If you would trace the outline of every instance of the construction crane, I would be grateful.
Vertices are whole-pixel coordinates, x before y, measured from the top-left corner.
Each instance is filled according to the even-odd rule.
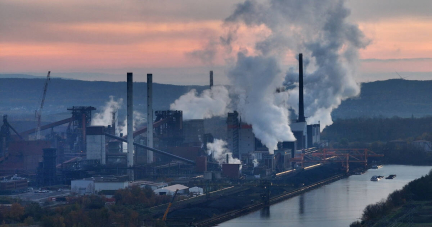
[[[172,202],[173,203],[178,191],[178,189],[177,189],[174,194],[170,203],[169,203],[167,208],[163,216],[162,221],[163,221],[165,222],[167,218],[167,215],[171,206],[172,206]]]
[[[48,84],[48,83],[50,80],[50,71],[48,71],[47,78],[45,82],[43,93],[40,106],[38,110],[35,111],[36,119],[37,123],[36,132],[36,139],[38,140],[40,139],[41,123],[41,114],[43,107],[47,90]]]

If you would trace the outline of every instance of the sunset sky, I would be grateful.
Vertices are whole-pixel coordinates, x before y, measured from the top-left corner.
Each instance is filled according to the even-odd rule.
[[[221,0],[215,1],[193,0],[129,0],[123,1],[113,0],[95,1],[81,0],[0,0],[0,73],[22,73],[41,76],[51,69],[53,77],[59,77],[89,80],[125,81],[126,72],[130,71],[134,72],[136,81],[145,81],[145,73],[154,73],[154,82],[174,84],[208,84],[208,70],[215,70],[215,84],[226,84],[224,60],[219,58],[212,62],[204,63],[190,57],[187,53],[201,48],[208,44],[210,38],[221,34],[223,20],[231,14],[240,0]],[[432,0],[347,0],[347,7],[351,9],[350,21],[358,25],[372,42],[366,49],[360,51],[361,64],[357,82],[380,80],[399,77],[396,72],[407,79],[432,80]],[[293,62],[287,62],[287,66],[296,62],[293,55]]]

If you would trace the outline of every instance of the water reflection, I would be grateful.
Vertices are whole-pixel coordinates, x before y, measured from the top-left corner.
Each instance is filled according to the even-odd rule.
[[[299,213],[300,215],[304,214],[304,209],[305,201],[304,194],[301,194],[299,197]]]
[[[351,225],[349,224],[361,217],[364,208],[371,203],[375,203],[385,198],[393,191],[401,188],[410,181],[428,173],[432,167],[421,166],[387,165],[380,169],[368,170],[364,175],[355,175],[332,183],[279,203],[272,205],[271,218],[269,207],[226,222],[219,225],[221,227],[244,227],[257,226],[274,227],[287,226],[288,222],[290,226],[307,227],[311,226],[330,227],[345,227]],[[390,180],[383,179],[378,182],[369,181],[373,175],[388,175],[390,174],[396,174],[397,178]]]
[[[265,206],[267,207],[262,208],[260,212],[260,217],[263,218],[270,218],[270,206]]]

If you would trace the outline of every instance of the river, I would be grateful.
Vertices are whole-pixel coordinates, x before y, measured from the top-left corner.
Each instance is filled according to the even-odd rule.
[[[371,169],[362,175],[353,175],[349,177],[321,187],[298,196],[273,205],[268,208],[219,224],[220,227],[248,227],[253,226],[276,227],[284,226],[307,227],[311,226],[328,227],[345,227],[354,221],[360,218],[365,207],[370,204],[375,203],[386,198],[389,194],[395,190],[400,189],[409,182],[427,174],[432,168],[428,166],[385,165],[382,169]],[[369,180],[374,175],[380,175],[387,176],[395,173],[397,177],[391,180],[385,179],[375,182]]]

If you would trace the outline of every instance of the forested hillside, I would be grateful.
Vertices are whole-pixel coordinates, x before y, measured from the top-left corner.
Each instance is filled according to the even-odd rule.
[[[411,116],[418,117],[432,115],[432,81],[416,81],[397,79],[392,79],[392,80],[363,83],[361,86],[361,93],[359,97],[354,98],[343,101],[341,105],[332,114],[334,119],[339,118],[374,117],[382,116],[387,117],[397,116],[406,118]]]
[[[392,140],[396,140],[400,139],[405,140],[412,140],[423,139],[432,141],[432,117],[416,118],[401,118],[397,117],[387,118],[366,118],[340,119],[336,120],[332,125],[325,128],[321,138],[336,142],[337,142],[343,139],[349,142],[368,142],[381,141],[386,142]]]
[[[81,81],[77,80],[54,79],[50,81],[48,86],[44,110],[44,116],[48,115],[66,112],[68,107],[77,106],[93,106],[99,109],[109,100],[109,96],[114,96],[115,99],[123,98],[123,109],[125,109],[126,99],[126,82]],[[5,79],[0,79],[0,114],[20,115],[25,114],[33,114],[40,104],[45,79],[15,79],[7,78]],[[191,89],[195,89],[199,92],[207,87],[201,86],[183,86],[160,84],[154,83],[153,86],[154,97],[153,106],[155,110],[162,110],[169,109],[169,105],[182,95]],[[147,84],[142,82],[134,82],[134,100],[135,110],[142,112],[146,112],[146,100]]]
[[[391,117],[395,116],[404,117],[418,117],[432,115],[432,81],[415,81],[396,79],[395,80],[379,81],[361,84],[361,96],[346,100],[333,112],[333,119],[344,118],[369,117]],[[88,81],[59,79],[55,78],[49,83],[44,110],[44,116],[66,112],[67,107],[89,105],[99,108],[111,97],[126,99],[126,82],[118,82]],[[22,115],[32,115],[39,105],[45,79],[17,78],[0,78],[0,114],[8,114],[13,116]],[[161,84],[154,84],[154,110],[160,110],[169,109],[169,105],[179,97],[191,89],[195,89],[199,92],[209,87],[205,86],[184,86]],[[141,112],[145,112],[146,102],[146,83],[139,82],[134,84],[134,95],[135,109]]]

